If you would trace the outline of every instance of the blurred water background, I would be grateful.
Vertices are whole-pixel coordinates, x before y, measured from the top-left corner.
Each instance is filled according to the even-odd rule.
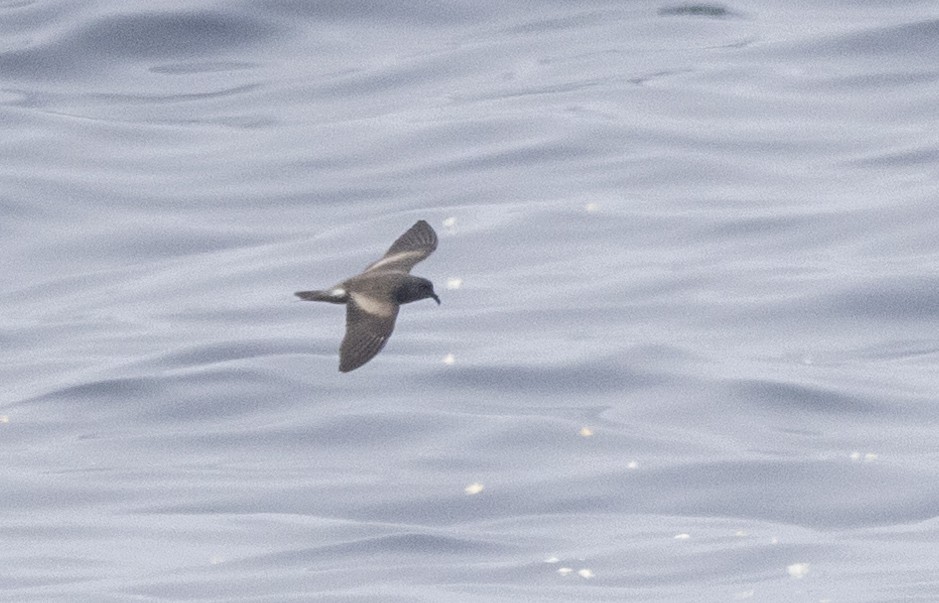
[[[7,0],[0,2],[0,446],[0,599],[8,601],[939,601],[939,110],[939,11],[934,1],[741,2],[723,5],[638,1],[531,2],[346,0],[124,1]],[[328,286],[371,263],[416,219],[427,219],[440,234],[440,249],[414,271],[435,281],[443,302],[406,305],[386,351],[357,372],[337,373],[343,308],[295,301],[295,290]]]

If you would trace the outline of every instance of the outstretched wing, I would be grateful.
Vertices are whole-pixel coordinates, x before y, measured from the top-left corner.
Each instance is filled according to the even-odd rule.
[[[346,332],[340,348],[340,372],[349,372],[365,364],[381,351],[393,331],[399,306],[392,302],[379,299],[359,293],[352,293],[347,303],[346,324]]]
[[[436,233],[426,221],[420,220],[394,242],[382,258],[368,266],[364,272],[383,271],[399,271],[408,272],[419,262],[425,259],[436,249],[438,241]]]

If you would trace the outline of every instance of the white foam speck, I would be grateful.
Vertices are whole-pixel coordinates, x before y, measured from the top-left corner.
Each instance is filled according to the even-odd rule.
[[[638,462],[634,460],[630,460],[626,465],[627,469],[634,470],[638,468]]]
[[[586,438],[593,436],[593,431],[589,427],[585,426],[579,430],[578,434],[583,437]]]
[[[588,202],[584,207],[586,212],[591,213],[595,213],[600,210],[599,209],[600,207],[598,203],[594,202]]]
[[[453,277],[447,279],[446,288],[449,290],[453,290],[460,289],[463,283],[463,279],[457,277]]]
[[[800,562],[789,565],[786,569],[787,573],[792,577],[798,579],[804,578],[809,572],[809,563]]]
[[[679,540],[685,540],[690,539],[690,534],[686,533],[681,533],[674,536],[674,539]]]
[[[447,229],[452,230],[455,226],[457,221],[456,217],[451,216],[443,220],[442,225]]]
[[[474,495],[479,493],[484,490],[484,484],[476,482],[467,486],[464,490],[467,495]]]
[[[546,563],[552,564],[557,563],[561,560],[560,559],[556,557],[550,557],[546,559],[543,561]]]
[[[5,423],[9,423],[9,416],[7,415],[0,415],[0,423],[7,424]]]
[[[584,569],[581,569],[577,572],[579,576],[585,579],[590,579],[594,577],[594,573],[590,569],[586,568],[582,568]]]
[[[557,573],[558,573],[563,576],[566,576],[573,572],[573,569],[568,567],[560,567],[562,568],[558,568]]]
[[[443,358],[442,362],[446,365],[453,365],[455,362],[455,358],[453,354],[449,353]]]

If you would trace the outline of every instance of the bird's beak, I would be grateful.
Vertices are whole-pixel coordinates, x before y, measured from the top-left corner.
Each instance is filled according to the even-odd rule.
[[[439,298],[437,295],[432,293],[431,296],[436,302],[439,306],[441,302]]]

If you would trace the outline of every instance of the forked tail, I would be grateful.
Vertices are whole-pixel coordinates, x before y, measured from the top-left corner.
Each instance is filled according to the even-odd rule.
[[[345,289],[336,289],[321,291],[301,291],[294,294],[302,300],[313,301],[320,301],[341,304],[348,302],[348,296]]]

